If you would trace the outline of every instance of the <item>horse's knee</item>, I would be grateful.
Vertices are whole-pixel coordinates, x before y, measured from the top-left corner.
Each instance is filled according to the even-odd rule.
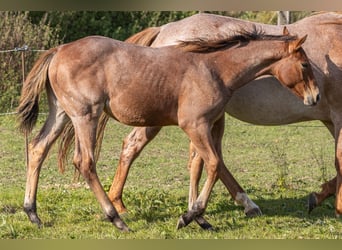
[[[195,202],[194,203],[191,209],[196,216],[202,215],[205,211],[206,207],[205,206],[202,202],[197,202],[199,201]]]

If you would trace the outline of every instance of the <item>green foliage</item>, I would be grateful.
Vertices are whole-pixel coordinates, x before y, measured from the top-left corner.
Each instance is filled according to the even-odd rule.
[[[48,12],[51,25],[60,28],[60,36],[63,37],[64,42],[69,42],[90,35],[101,35],[114,38],[120,40],[124,40],[130,36],[150,26],[159,26],[163,24],[181,19],[196,13],[194,12],[176,12],[164,11],[160,12],[142,11],[125,12],[109,11],[65,11],[61,12]],[[35,13],[36,18],[42,13]]]

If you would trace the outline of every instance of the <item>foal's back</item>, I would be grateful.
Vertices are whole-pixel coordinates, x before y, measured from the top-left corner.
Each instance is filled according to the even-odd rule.
[[[72,100],[79,105],[64,104],[67,114],[72,115],[81,111],[87,112],[89,108],[99,110],[103,108],[114,118],[125,124],[132,125],[156,124],[161,125],[177,125],[177,111],[180,93],[184,90],[184,82],[188,82],[188,78],[196,79],[200,63],[194,62],[194,54],[184,52],[180,49],[172,47],[154,48],[134,45],[101,36],[90,36],[59,47],[50,65],[49,76],[53,88],[56,95],[61,102],[65,99]]]

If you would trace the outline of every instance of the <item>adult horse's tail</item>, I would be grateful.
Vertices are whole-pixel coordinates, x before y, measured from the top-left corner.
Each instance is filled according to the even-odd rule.
[[[126,42],[144,46],[151,46],[151,45],[154,41],[160,32],[161,27],[150,27],[138,33],[133,35],[124,41]]]
[[[20,99],[20,103],[17,110],[19,123],[19,127],[20,131],[28,135],[32,130],[37,120],[39,111],[39,99],[40,93],[44,90],[46,85],[48,81],[48,70],[51,60],[56,52],[56,47],[44,53],[37,61],[28,75],[23,85]]]
[[[67,157],[70,151],[70,147],[74,141],[74,130],[71,121],[69,121],[62,132],[62,137],[59,144],[58,151],[58,165],[61,172],[63,172],[65,168],[67,161]],[[160,31],[160,27],[150,27],[128,38],[125,42],[131,43],[144,46],[150,46],[154,41],[158,35]],[[95,155],[95,161],[98,160],[102,143],[105,128],[108,121],[110,117],[103,111],[99,120],[96,136]],[[75,179],[79,178],[79,173],[75,171]]]

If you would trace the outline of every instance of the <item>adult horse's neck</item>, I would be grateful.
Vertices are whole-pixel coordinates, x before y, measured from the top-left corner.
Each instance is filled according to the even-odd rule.
[[[271,65],[282,58],[287,53],[285,49],[285,41],[269,40],[271,41],[250,41],[247,45],[243,45],[236,47],[207,54],[211,62],[215,69],[217,76],[221,78],[227,88],[235,90],[258,77],[264,75],[271,74],[270,69]]]

